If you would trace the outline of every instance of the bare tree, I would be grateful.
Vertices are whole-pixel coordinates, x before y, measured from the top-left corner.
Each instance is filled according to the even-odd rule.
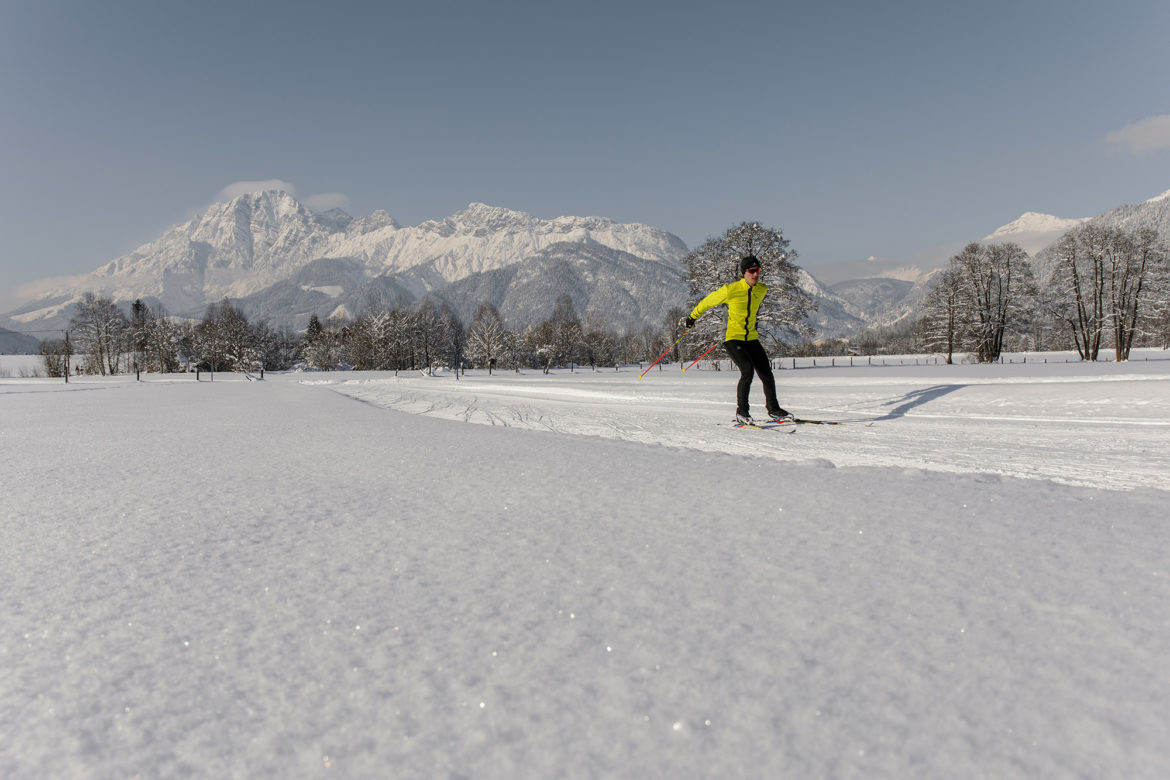
[[[261,361],[262,368],[269,370],[283,370],[292,367],[298,359],[300,347],[300,339],[297,334],[287,327],[274,328],[262,321],[254,326],[254,337]]]
[[[1105,230],[1098,225],[1088,224],[1064,234],[1058,241],[1053,250],[1054,261],[1047,283],[1047,300],[1052,314],[1068,326],[1081,359],[1095,361],[1098,356],[1105,325],[1104,285],[1105,281],[1104,266],[1107,239]]]
[[[440,366],[456,366],[463,346],[464,335],[462,323],[451,307],[444,302],[438,304],[433,298],[427,298],[420,304],[413,320],[412,336],[415,355],[421,357],[421,366],[429,371]]]
[[[529,327],[525,332],[524,338],[530,351],[540,358],[543,365],[542,370],[547,374],[553,365],[566,365],[572,362],[579,362],[584,346],[584,332],[571,298],[568,294],[562,294],[557,300],[553,312],[550,317],[538,325]]]
[[[1144,229],[1129,233],[1123,232],[1116,236],[1109,266],[1109,314],[1113,331],[1116,361],[1128,360],[1135,336],[1143,324],[1143,308],[1148,305],[1151,292],[1164,294],[1167,279],[1168,251],[1166,245],[1159,241],[1158,234],[1153,229]]]
[[[515,334],[508,330],[502,316],[495,305],[483,302],[478,308],[473,322],[467,333],[467,357],[472,364],[487,367],[490,372],[499,362],[510,361],[515,345]]]
[[[589,312],[582,327],[581,356],[585,362],[595,369],[600,365],[617,365],[618,341],[618,336],[608,328],[603,317],[595,312]]]
[[[993,362],[1002,354],[1006,334],[1029,324],[1036,294],[1036,288],[1030,260],[1026,252],[1014,242],[998,244],[970,243],[951,260],[951,268],[958,276],[963,325],[979,362]]]
[[[128,321],[125,315],[109,298],[99,297],[88,291],[76,305],[76,312],[69,325],[72,340],[78,352],[86,355],[85,364],[88,370],[104,375],[119,373],[122,356],[126,347]]]
[[[226,369],[244,371],[254,369],[260,365],[260,354],[253,331],[241,309],[225,298],[219,303],[209,305],[203,319],[196,327],[196,344],[200,359],[214,370]]]
[[[40,351],[44,364],[47,376],[53,378],[64,377],[68,368],[68,348],[64,339],[48,339],[41,342]]]
[[[1090,223],[1068,232],[1057,242],[1051,254],[1052,262],[1046,284],[1046,299],[1050,314],[1067,326],[1082,360],[1098,360],[1106,329],[1112,331],[1116,361],[1127,360],[1136,334],[1166,305],[1168,250],[1155,231],[1148,229],[1132,231]]]
[[[926,350],[945,352],[947,364],[952,364],[954,352],[961,347],[959,342],[961,327],[960,319],[962,298],[961,277],[953,266],[938,273],[925,299],[923,314],[918,326],[921,346]]]
[[[811,336],[813,330],[803,321],[817,307],[800,285],[800,269],[791,262],[797,255],[779,228],[766,228],[755,222],[744,222],[729,229],[721,236],[710,239],[689,254],[685,261],[689,276],[689,301],[692,306],[711,291],[741,278],[738,261],[744,256],[753,255],[759,259],[763,267],[762,281],[767,285],[768,293],[757,315],[757,328],[762,338],[772,346],[783,344],[786,338],[797,336]],[[698,339],[710,342],[719,337],[725,323],[722,312],[719,317],[707,317],[698,324],[695,332]]]

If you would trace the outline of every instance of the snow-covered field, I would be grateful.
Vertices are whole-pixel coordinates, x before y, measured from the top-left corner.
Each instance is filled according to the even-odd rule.
[[[1126,364],[1024,363],[989,366],[824,367],[777,371],[781,403],[802,416],[856,421],[851,426],[799,428],[794,434],[728,428],[736,375],[727,371],[592,371],[453,376],[288,373],[253,382],[226,375],[198,383],[187,377],[24,379],[0,355],[0,548],[0,777],[897,777],[1029,777],[1158,778],[1170,773],[1170,354],[1151,351]]]

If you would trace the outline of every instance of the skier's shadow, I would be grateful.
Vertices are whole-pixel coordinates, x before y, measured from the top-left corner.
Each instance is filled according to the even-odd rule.
[[[962,384],[949,384],[947,385],[938,385],[913,391],[900,398],[885,402],[884,406],[898,405],[882,416],[875,419],[879,420],[891,420],[905,416],[909,410],[933,401],[967,386]]]

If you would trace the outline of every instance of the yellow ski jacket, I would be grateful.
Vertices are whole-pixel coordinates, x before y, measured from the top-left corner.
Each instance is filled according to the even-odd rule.
[[[716,290],[701,300],[691,312],[690,317],[696,320],[709,309],[722,304],[727,304],[728,312],[725,341],[740,340],[758,340],[759,335],[756,329],[756,321],[758,310],[767,291],[766,284],[760,283],[751,286],[742,278]]]

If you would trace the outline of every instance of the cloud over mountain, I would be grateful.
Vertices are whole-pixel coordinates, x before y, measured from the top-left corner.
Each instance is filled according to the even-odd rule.
[[[1106,141],[1110,146],[1127,148],[1131,153],[1141,154],[1170,148],[1170,114],[1147,118],[1127,125],[1106,135]]]

